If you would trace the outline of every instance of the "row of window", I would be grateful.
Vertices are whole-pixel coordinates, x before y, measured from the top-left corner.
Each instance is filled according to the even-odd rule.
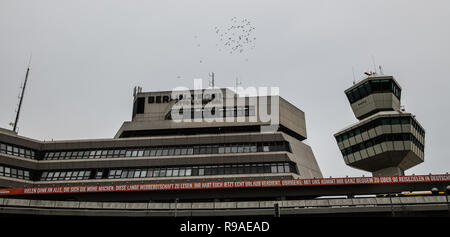
[[[120,169],[110,170],[107,178],[110,179],[139,178],[160,177],[172,177],[195,176],[223,175],[236,174],[248,174],[271,173],[296,173],[294,165],[287,163],[274,163],[270,164],[245,164],[227,165],[205,166],[186,167],[168,168],[131,169]]]
[[[89,170],[67,171],[59,171],[43,172],[40,179],[42,181],[52,181],[75,180],[102,179],[120,179],[162,177],[176,177],[199,176],[219,175],[240,174],[278,173],[297,173],[294,164],[286,163],[260,163],[258,164],[244,164],[226,165],[204,166],[180,167],[145,168],[143,169],[123,169],[101,170],[93,171]]]
[[[134,157],[172,156],[181,155],[215,154],[240,153],[266,152],[275,151],[289,151],[289,147],[288,143],[280,141],[282,142],[275,142],[231,144],[200,145],[190,146],[177,146],[155,147],[140,148],[120,149],[73,151],[46,152],[44,156],[44,160],[54,160],[77,159],[117,158]]]
[[[26,170],[18,169],[4,166],[0,166],[0,176],[16,178],[21,179],[30,180],[30,172]]]
[[[30,149],[22,148],[17,146],[13,146],[8,144],[2,143],[0,143],[0,153],[12,155],[20,157],[25,158],[35,159],[35,151],[34,151]]]
[[[412,117],[382,117],[382,118],[378,118],[362,125],[347,132],[342,134],[335,137],[337,141],[337,142],[341,142],[345,140],[360,134],[381,125],[393,125],[408,124],[412,124],[413,126],[418,132],[421,136],[425,136],[425,132]]]
[[[399,87],[393,80],[388,79],[386,80],[374,80],[368,81],[357,87],[351,90],[346,93],[348,99],[351,104],[373,93],[385,93],[389,92],[393,93],[400,101],[401,95],[401,90]]]
[[[42,181],[48,181],[67,180],[86,180],[91,178],[91,171],[89,170],[79,170],[77,171],[61,171],[43,172],[40,179]]]
[[[209,108],[206,112],[204,108],[192,108],[186,112],[182,109],[179,110],[177,116],[179,117],[176,119],[183,119],[206,118],[222,118],[241,117],[256,116],[255,106],[244,106],[246,107],[222,108],[215,108],[217,107]],[[170,111],[165,118],[167,120],[172,120],[172,111]]]
[[[384,142],[397,141],[412,141],[423,153],[424,149],[424,145],[417,140],[416,137],[409,133],[399,133],[397,134],[384,134],[360,143],[341,150],[343,156],[345,156],[359,151],[376,145]]]

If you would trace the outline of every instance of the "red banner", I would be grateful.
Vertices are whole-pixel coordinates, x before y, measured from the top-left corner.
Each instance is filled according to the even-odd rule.
[[[275,187],[310,186],[343,185],[372,184],[392,184],[407,183],[430,182],[450,182],[450,174],[442,175],[425,175],[403,176],[371,177],[326,178],[312,179],[267,180],[245,181],[222,181],[200,182],[163,183],[155,184],[138,184],[116,185],[99,185],[77,186],[43,187],[19,188],[0,189],[0,195],[21,195],[44,194],[82,193],[103,192],[145,191],[183,190],[202,189],[256,188]]]

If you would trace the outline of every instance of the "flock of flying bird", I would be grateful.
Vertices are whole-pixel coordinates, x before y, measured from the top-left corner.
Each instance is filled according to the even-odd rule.
[[[241,54],[248,50],[253,50],[255,47],[255,43],[256,37],[254,36],[255,28],[248,19],[244,18],[240,19],[236,17],[230,19],[231,24],[226,27],[221,28],[217,26],[214,27],[215,34],[218,38],[218,42],[215,44],[219,51],[223,51],[230,54],[237,53]],[[248,57],[244,60],[248,62]],[[197,44],[197,47],[200,47],[200,44]],[[204,61],[200,60],[200,64]],[[197,38],[197,36],[194,37]]]
[[[222,43],[225,48],[229,49],[229,53],[231,54],[235,52],[239,53],[243,53],[246,49],[251,48],[249,49],[254,49],[254,41],[257,39],[252,34],[255,30],[255,26],[252,26],[251,22],[245,18],[239,20],[236,16],[231,19],[231,25],[223,30],[216,26],[214,29],[216,34],[219,38],[220,42],[218,43]],[[216,46],[220,46],[217,43]],[[221,49],[218,50],[221,51]]]

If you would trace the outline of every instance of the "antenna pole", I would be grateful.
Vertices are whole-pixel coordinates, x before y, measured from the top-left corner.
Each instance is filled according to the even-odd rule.
[[[213,71],[210,75],[211,77],[211,85],[213,89],[215,87],[214,76],[215,76]]]
[[[354,67],[352,67],[353,79],[353,84],[356,84],[355,74]]]
[[[16,132],[21,108],[23,100],[26,87],[27,81],[28,81],[28,77],[30,69],[31,59],[31,54],[30,57],[30,61],[29,61],[27,69],[24,83],[21,94],[18,108],[14,124],[13,131]]]
[[[375,59],[373,55],[371,55],[374,68],[374,73],[377,74],[377,67],[376,69]]]

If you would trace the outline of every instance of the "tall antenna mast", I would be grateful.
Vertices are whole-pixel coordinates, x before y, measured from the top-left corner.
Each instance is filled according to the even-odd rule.
[[[24,84],[23,85],[21,94],[19,103],[15,120],[13,128],[14,133],[15,132],[17,132],[17,126],[19,118],[21,108],[27,83],[29,74],[31,61],[32,57],[32,53],[30,56],[30,57],[26,72]]]
[[[353,79],[353,84],[356,84],[356,80],[355,75],[354,67],[352,67]]]
[[[374,73],[377,74],[377,69],[374,56],[372,55],[371,55],[374,68]]]
[[[212,74],[211,72],[209,76],[211,77],[211,81],[210,84],[212,87],[213,89],[215,86],[215,80],[214,82],[215,78],[214,72],[212,72]]]

